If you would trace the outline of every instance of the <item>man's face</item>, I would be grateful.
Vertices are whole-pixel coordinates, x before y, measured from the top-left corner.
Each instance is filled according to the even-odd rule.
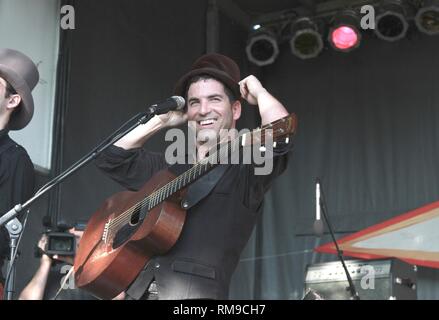
[[[221,129],[228,129],[235,128],[236,120],[239,119],[241,112],[241,105],[239,101],[231,102],[225,92],[224,85],[220,82],[214,79],[202,79],[190,85],[187,96],[187,111],[188,121],[195,123],[197,136],[204,131],[214,132],[217,137]]]

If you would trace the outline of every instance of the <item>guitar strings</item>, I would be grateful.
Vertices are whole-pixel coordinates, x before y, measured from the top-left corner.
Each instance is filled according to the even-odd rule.
[[[169,196],[168,194],[170,190],[173,190],[175,186],[178,186],[177,190],[171,193],[171,194],[181,188],[181,182],[183,182],[183,187],[186,182],[191,182],[191,178],[192,174],[195,178],[195,173],[198,169],[200,172],[209,166],[208,159],[202,159],[206,161],[198,163],[185,172],[184,174],[174,179],[168,183],[152,193],[147,197],[124,212],[114,219],[110,221],[108,228],[107,237],[110,240],[113,234],[119,230],[118,226],[127,224],[131,219],[133,213],[137,210],[141,210],[142,206],[143,206],[149,203],[148,210],[150,210]]]

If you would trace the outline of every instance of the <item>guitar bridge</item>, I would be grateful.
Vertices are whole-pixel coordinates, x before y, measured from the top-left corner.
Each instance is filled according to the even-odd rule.
[[[110,221],[109,220],[106,224],[105,224],[103,233],[102,237],[102,241],[107,244],[108,240],[109,232]]]

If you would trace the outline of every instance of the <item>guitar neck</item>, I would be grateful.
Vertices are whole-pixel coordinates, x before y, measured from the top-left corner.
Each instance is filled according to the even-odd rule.
[[[218,164],[222,154],[229,151],[232,144],[229,141],[227,148],[220,148],[220,150],[213,153],[206,158],[197,163],[188,170],[148,196],[149,210],[165,200],[173,194],[189,185],[198,179],[203,175],[208,172],[212,169]]]

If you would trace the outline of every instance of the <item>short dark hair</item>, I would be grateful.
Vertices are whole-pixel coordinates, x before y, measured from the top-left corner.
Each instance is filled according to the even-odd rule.
[[[239,97],[236,97],[232,90],[225,84],[220,80],[208,74],[201,74],[193,77],[188,80],[187,83],[185,93],[187,99],[188,91],[189,89],[191,84],[195,83],[201,80],[204,80],[213,79],[223,84],[224,90],[231,104],[236,101],[239,100]]]
[[[16,91],[9,82],[5,80],[6,85],[5,88],[6,88],[5,91],[5,98],[18,93]]]

